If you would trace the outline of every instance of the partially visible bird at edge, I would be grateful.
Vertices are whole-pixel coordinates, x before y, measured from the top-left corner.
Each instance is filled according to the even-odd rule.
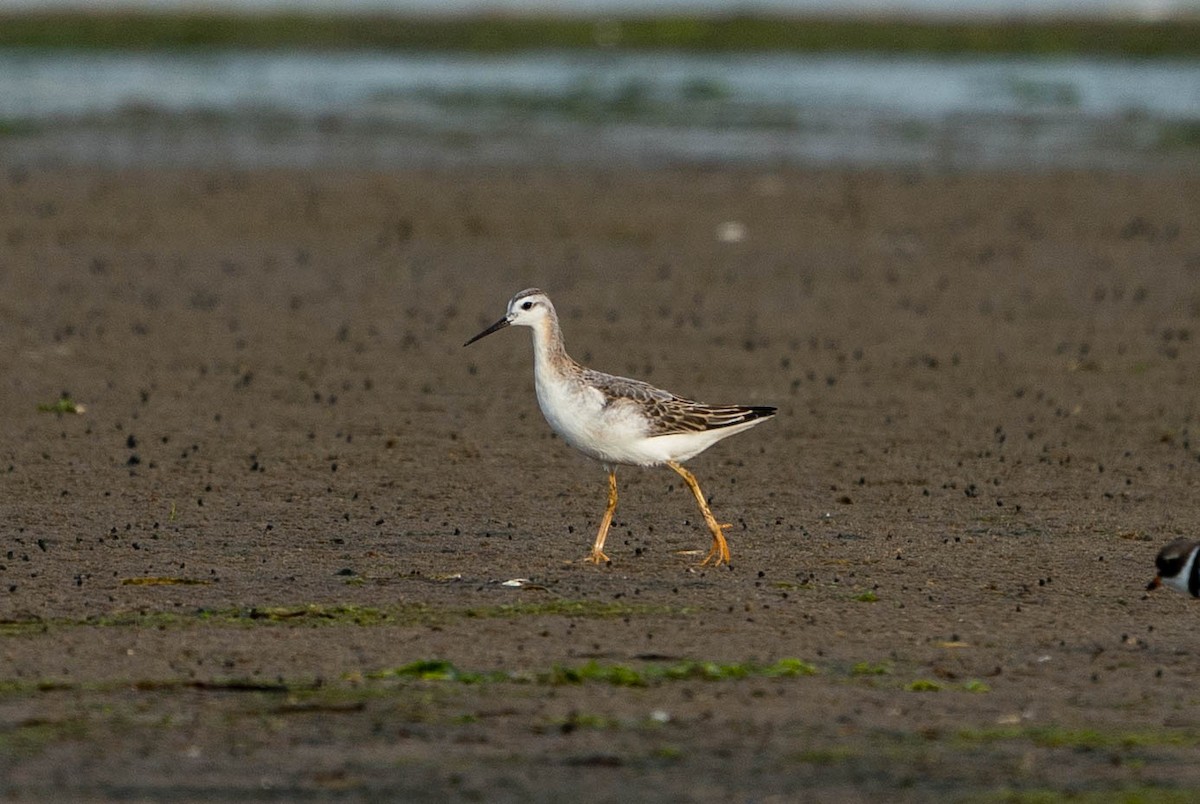
[[[1163,585],[1194,597],[1200,597],[1200,542],[1183,538],[1172,541],[1162,548],[1155,559],[1157,573],[1147,586],[1147,591],[1153,590]]]

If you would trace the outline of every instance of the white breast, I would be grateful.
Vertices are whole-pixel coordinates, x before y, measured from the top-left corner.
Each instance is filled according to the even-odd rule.
[[[1166,585],[1185,594],[1191,594],[1189,587],[1189,581],[1194,564],[1197,559],[1197,555],[1200,551],[1192,550],[1185,564],[1180,572],[1175,577],[1166,577],[1162,578],[1162,582]]]
[[[646,421],[638,414],[636,405],[623,401],[606,406],[606,397],[600,390],[569,378],[561,378],[547,372],[540,372],[535,382],[539,405],[548,423],[568,444],[594,459],[607,464],[635,464],[644,465],[661,462],[661,457],[646,452]]]

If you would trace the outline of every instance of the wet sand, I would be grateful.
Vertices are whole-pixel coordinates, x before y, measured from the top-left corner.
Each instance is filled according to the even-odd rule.
[[[1194,630],[1199,604],[1171,591],[1143,592],[1160,545],[1196,531],[1200,452],[1191,430],[1197,415],[1200,177],[1060,172],[1036,175],[710,169],[555,171],[512,169],[380,173],[11,171],[0,180],[3,551],[0,555],[0,790],[10,798],[537,800],[919,800],[1042,793],[1198,793]],[[462,342],[501,315],[513,292],[536,284],[553,295],[574,358],[706,401],[778,405],[777,419],[715,446],[690,464],[730,532],[732,568],[698,568],[709,539],[688,491],[668,469],[624,469],[608,567],[582,564],[606,499],[603,472],[553,437],[535,405],[527,331],[505,331],[463,350]],[[45,412],[65,391],[83,414]]]

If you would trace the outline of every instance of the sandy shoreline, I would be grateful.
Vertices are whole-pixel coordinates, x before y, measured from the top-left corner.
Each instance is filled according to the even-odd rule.
[[[1173,593],[1143,593],[1158,546],[1195,528],[1200,455],[1190,436],[1196,412],[1200,180],[1187,176],[1060,173],[1043,175],[699,169],[640,172],[500,169],[379,173],[172,171],[10,171],[0,183],[3,456],[5,556],[0,558],[1,790],[16,799],[367,797],[545,799],[586,790],[588,798],[894,800],[1060,792],[1194,794],[1193,602]],[[604,503],[603,473],[552,438],[534,403],[528,337],[522,330],[460,348],[520,288],[537,284],[554,295],[573,357],[704,400],[779,405],[779,418],[714,448],[692,464],[719,517],[734,522],[732,570],[696,570],[708,538],[686,491],[668,470],[624,471],[609,568],[580,565]],[[449,662],[463,675],[443,681],[390,672],[422,659]],[[87,410],[80,416],[38,412],[66,391]],[[719,229],[740,222],[745,239],[721,243]]]

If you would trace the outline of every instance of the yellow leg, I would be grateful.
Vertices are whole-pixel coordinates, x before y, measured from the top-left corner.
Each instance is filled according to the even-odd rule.
[[[615,469],[609,468],[608,475],[608,501],[606,510],[601,522],[594,544],[587,560],[595,564],[607,563],[609,559],[603,552],[603,548],[612,520],[618,499]]]
[[[697,481],[692,473],[674,460],[666,463],[681,476],[691,489],[698,503],[706,522],[713,536],[713,544],[702,565],[709,565],[718,566],[722,563],[730,563],[731,555],[725,538],[723,534],[723,529],[733,527],[729,524],[718,524],[707,503]]]

